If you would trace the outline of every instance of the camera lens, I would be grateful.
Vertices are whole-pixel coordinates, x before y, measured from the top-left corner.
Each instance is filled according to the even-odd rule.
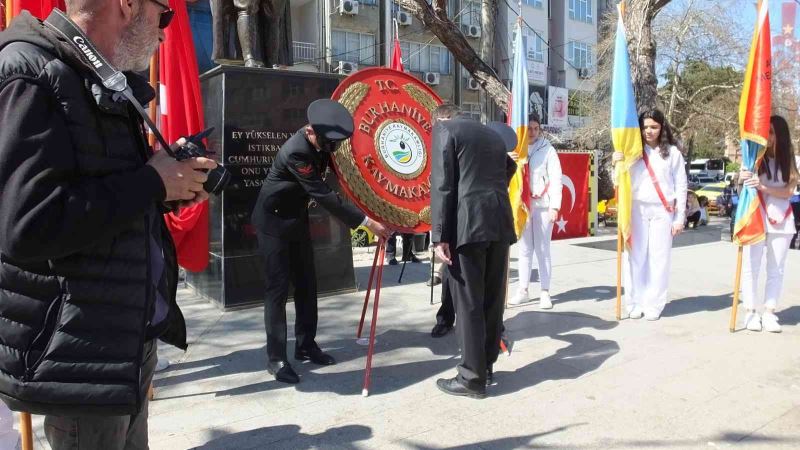
[[[224,166],[217,166],[216,168],[207,172],[208,177],[206,181],[203,185],[204,190],[210,194],[219,195],[228,185],[231,179],[231,174]]]

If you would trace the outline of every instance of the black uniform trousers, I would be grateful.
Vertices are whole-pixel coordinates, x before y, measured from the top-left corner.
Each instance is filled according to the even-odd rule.
[[[436,323],[440,325],[454,326],[455,322],[455,312],[451,290],[448,282],[450,277],[449,272],[449,268],[445,265],[441,275],[442,283],[441,304],[436,315]]]
[[[259,249],[265,264],[266,272],[266,292],[264,318],[267,337],[267,354],[270,361],[287,360],[287,332],[286,309],[290,281],[294,287],[294,305],[296,313],[295,327],[296,349],[309,349],[314,346],[318,319],[316,277],[313,250],[310,237],[306,229],[305,236],[298,239],[279,238],[258,232]]]
[[[508,243],[492,242],[483,242],[463,245],[455,250],[450,249],[453,263],[448,269],[450,273],[448,283],[451,290],[459,323],[457,333],[462,352],[461,363],[458,367],[457,380],[470,389],[485,390],[487,366],[494,364],[499,356],[503,310],[505,301],[505,270],[510,247]]]
[[[402,259],[404,261],[410,261],[413,255],[413,239],[414,235],[410,233],[402,233],[403,252]],[[386,251],[387,257],[391,259],[396,257],[396,237],[399,233],[395,233],[387,240],[386,247]]]

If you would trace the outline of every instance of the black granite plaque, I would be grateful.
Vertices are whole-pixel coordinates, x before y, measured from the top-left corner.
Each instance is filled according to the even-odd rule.
[[[306,123],[306,108],[314,100],[331,97],[341,77],[332,75],[225,66],[219,66],[201,76],[206,126],[216,128],[208,140],[209,148],[217,153],[215,157],[233,174],[233,182],[221,195],[210,200],[210,264],[205,272],[188,274],[188,282],[202,295],[211,299],[223,309],[263,303],[265,270],[257,248],[257,239],[250,218],[259,190],[281,145]],[[356,290],[349,229],[327,213],[322,207],[310,210],[310,222],[316,265],[319,295]],[[326,180],[333,189],[340,190],[332,170]]]

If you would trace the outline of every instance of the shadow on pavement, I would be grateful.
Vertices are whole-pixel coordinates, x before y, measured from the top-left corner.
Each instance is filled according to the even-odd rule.
[[[219,430],[212,431],[212,438],[207,444],[194,448],[198,450],[228,450],[233,449],[242,450],[265,449],[295,449],[299,450],[315,448],[362,449],[356,442],[367,440],[373,436],[372,429],[361,425],[347,425],[329,429],[317,434],[308,434],[300,432],[301,427],[297,425],[279,425],[281,426],[265,427],[243,432],[227,434]]]
[[[527,311],[519,314],[506,321],[506,335],[513,341],[521,341],[538,337],[548,337],[567,343],[566,347],[557,350],[555,354],[535,361],[512,372],[500,371],[495,373],[496,386],[490,387],[490,395],[494,396],[510,394],[531,387],[548,380],[575,379],[597,369],[609,358],[620,351],[620,347],[615,341],[597,339],[591,335],[572,332],[580,329],[589,328],[600,330],[609,330],[619,326],[617,322],[607,321],[591,315],[576,313],[546,313]]]
[[[673,300],[667,303],[661,317],[672,317],[706,311],[717,311],[731,308],[733,299],[732,294],[725,294],[714,296],[697,296]]]
[[[483,449],[491,449],[496,450],[527,448],[546,448],[549,446],[542,446],[534,442],[538,438],[561,432],[580,425],[585,425],[584,422],[579,424],[572,424],[559,427],[544,432],[518,436],[512,436],[484,441],[475,443],[455,446],[433,446],[416,444],[412,441],[403,441],[415,450],[462,450]]]
[[[793,306],[778,312],[776,314],[779,318],[779,322],[783,325],[796,325],[800,324],[800,306]]]

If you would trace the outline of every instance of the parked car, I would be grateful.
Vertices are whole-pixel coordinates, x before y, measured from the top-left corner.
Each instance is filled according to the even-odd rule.
[[[351,229],[351,247],[368,247],[374,242],[376,237],[367,227],[362,225],[355,229]]]
[[[704,185],[700,188],[692,191],[699,197],[706,197],[708,200],[708,211],[709,216],[712,212],[716,212],[719,216],[723,215],[719,209],[718,204],[718,199],[723,193],[727,185],[724,181]],[[726,211],[723,208],[722,212]]]
[[[598,205],[598,214],[600,217],[600,221],[605,223],[606,226],[617,226],[617,205],[615,197],[610,199],[601,201]]]

